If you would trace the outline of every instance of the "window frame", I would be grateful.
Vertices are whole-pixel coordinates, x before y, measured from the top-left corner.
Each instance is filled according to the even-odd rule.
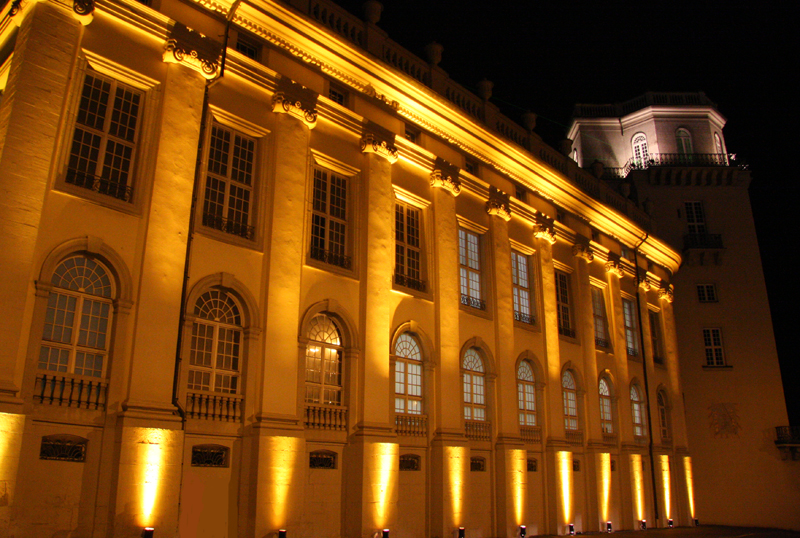
[[[538,424],[536,400],[536,377],[534,368],[530,361],[524,359],[519,362],[516,373],[518,404],[518,420],[520,426],[536,427]],[[520,374],[524,366],[528,368],[530,375],[530,379],[525,378]]]
[[[662,441],[663,440],[672,440],[672,432],[670,412],[669,401],[668,397],[664,389],[659,389],[657,392],[657,405],[659,416],[659,428]]]
[[[329,100],[344,108],[350,108],[350,92],[345,87],[329,81],[328,86],[328,90],[326,95]]]
[[[718,303],[719,299],[716,286],[714,283],[701,283],[696,285],[697,295],[698,302],[703,304]]]
[[[691,235],[704,235],[708,233],[706,218],[706,213],[703,201],[697,200],[686,200],[684,203],[684,208],[686,216],[687,229],[687,233]]]
[[[638,328],[637,305],[635,299],[622,297],[623,323],[626,341],[626,352],[628,357],[639,357],[641,353],[641,343],[639,340]]]
[[[573,327],[574,323],[574,319],[572,310],[572,297],[570,272],[559,269],[555,269],[555,285],[558,327],[559,336],[576,339],[576,331]]]
[[[661,311],[650,308],[648,311],[648,320],[650,327],[650,336],[653,360],[655,364],[659,364],[663,365],[666,359],[662,327],[662,315]]]
[[[637,132],[631,137],[632,158],[631,162],[638,168],[646,168],[648,163],[649,150],[648,149],[647,137],[645,133],[641,132]]]
[[[607,350],[611,348],[611,341],[607,313],[605,294],[605,290],[599,286],[591,285],[591,292],[593,323],[595,347]]]
[[[682,127],[675,130],[676,152],[682,156],[689,156],[694,153],[692,136],[689,130],[683,127]]]
[[[311,149],[313,158],[309,169],[308,200],[308,227],[306,244],[306,259],[308,264],[324,270],[352,276],[356,273],[356,249],[357,241],[355,223],[357,192],[357,180],[358,170],[317,152]],[[329,179],[332,175],[345,184],[344,196],[338,198],[344,202],[344,218],[335,215],[334,222],[344,226],[340,232],[343,244],[340,254],[327,248],[330,238],[331,229],[328,223],[330,206],[328,202],[331,189],[330,179],[326,180],[325,212],[315,208],[317,171],[327,173]],[[315,233],[315,218],[325,219],[324,240],[325,248],[320,248],[313,243],[320,238]]]
[[[465,421],[471,421],[488,423],[488,410],[487,399],[488,395],[486,379],[486,362],[478,348],[470,347],[463,352],[460,362],[462,385],[462,405],[463,411],[462,415]],[[479,362],[480,369],[471,369],[466,366],[466,357],[472,352]],[[475,411],[479,411],[477,417]]]
[[[601,433],[609,435],[615,435],[614,426],[613,395],[612,383],[606,377],[602,377],[598,383],[598,390],[600,405],[600,415]],[[605,385],[605,392],[602,390]]]
[[[724,349],[724,341],[721,327],[708,327],[702,329],[702,337],[704,349],[705,361],[704,368],[721,368],[730,367],[727,363],[727,355]],[[719,343],[715,343],[715,334],[717,339]]]
[[[394,414],[421,416],[426,414],[425,403],[424,361],[420,340],[408,330],[400,334],[395,342],[392,356],[394,363],[393,368],[394,388]],[[416,347],[418,358],[406,357],[398,352],[398,347],[404,337],[408,337]],[[410,385],[409,380],[410,375],[416,375],[420,379],[418,384]],[[410,394],[409,386],[419,387],[419,395]],[[411,407],[408,402],[418,402],[418,411],[410,411]],[[398,379],[399,370],[398,365],[405,365],[402,369],[403,380]],[[398,398],[405,402],[401,411],[398,406]],[[418,367],[418,373],[412,374],[410,366]],[[398,393],[398,383],[402,383],[403,391]]]
[[[578,387],[575,375],[571,370],[567,369],[562,372],[562,381],[561,385],[562,393],[562,412],[564,420],[565,431],[580,431],[580,417],[578,399]],[[572,381],[569,387],[568,380]]]
[[[423,208],[396,197],[395,202],[394,237],[395,241],[395,251],[393,281],[395,285],[420,293],[428,293],[426,279],[427,273],[425,249],[425,213]],[[417,213],[417,230],[416,245],[409,242],[409,217],[412,212]],[[412,267],[413,257],[408,255],[415,252],[417,256],[416,262],[418,266],[416,270],[416,278]],[[400,225],[402,219],[402,231]],[[403,238],[398,237],[402,233]]]
[[[486,311],[487,307],[484,288],[484,257],[483,234],[459,225],[458,230],[460,302],[462,307],[467,307],[471,310]],[[472,256],[473,252],[470,248],[470,238],[474,238],[475,251],[476,255]]]
[[[537,321],[536,310],[535,278],[531,256],[517,249],[512,246],[511,250],[512,286],[512,294],[514,317],[515,322],[528,326],[535,326]],[[520,283],[520,265],[525,265],[525,279],[526,283]],[[522,296],[527,293],[527,305],[523,305]],[[527,309],[527,313],[523,312]]]
[[[261,62],[263,51],[263,46],[256,36],[237,29],[236,37],[236,41],[234,45],[234,50],[246,57],[256,62]],[[252,55],[245,50],[241,49],[251,49],[253,53]]]
[[[304,392],[303,401],[305,406],[346,407],[345,374],[345,350],[342,329],[334,316],[326,312],[319,312],[313,316],[309,322],[305,335],[307,340],[304,355],[304,373],[303,382]],[[339,344],[311,339],[312,322],[319,317],[323,317],[329,320],[336,332]],[[336,363],[338,367],[338,383],[325,383],[325,376],[330,375],[326,365],[331,361],[325,358],[324,350],[329,350],[338,354]],[[309,366],[309,358],[316,358],[309,355],[310,348],[315,345],[321,348],[319,358],[320,363],[319,376],[320,381],[309,380],[309,371],[313,371]],[[309,388],[319,387],[319,394],[318,401],[309,400]],[[329,402],[325,392],[326,387],[338,396],[338,402]]]
[[[646,437],[646,417],[645,402],[642,395],[642,391],[638,384],[634,382],[630,385],[631,416],[633,431],[635,437]]]

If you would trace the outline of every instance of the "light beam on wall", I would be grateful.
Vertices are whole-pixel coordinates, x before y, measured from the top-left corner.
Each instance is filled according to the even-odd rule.
[[[143,429],[145,439],[139,443],[139,461],[141,465],[141,482],[142,486],[141,497],[142,506],[141,511],[142,517],[141,526],[146,527],[154,526],[154,510],[159,491],[163,464],[163,452],[164,430],[158,429]]]
[[[600,505],[602,521],[607,522],[609,517],[611,485],[611,466],[610,453],[598,453],[599,466],[598,464],[600,477],[599,482]]]
[[[270,452],[274,459],[270,468],[271,480],[271,492],[272,512],[269,516],[273,519],[269,523],[269,528],[284,528],[288,523],[288,509],[289,503],[288,498],[299,454],[300,439],[293,437],[272,437],[271,442],[272,446]]]
[[[644,499],[644,484],[643,475],[642,458],[640,454],[631,454],[631,468],[633,479],[632,488],[633,486],[633,495],[634,507],[636,511],[636,516],[639,521],[643,520],[645,516]]]
[[[511,477],[510,477],[512,497],[515,516],[515,523],[519,526],[523,524],[524,511],[525,489],[525,478],[527,470],[527,464],[526,451],[522,450],[510,450],[509,452]]]
[[[449,476],[450,498],[453,521],[461,524],[463,511],[465,478],[464,473],[464,461],[467,455],[465,447],[457,447],[451,446],[445,448],[444,454]]]
[[[376,497],[374,505],[375,513],[375,521],[379,527],[386,527],[388,523],[389,509],[397,477],[393,475],[397,465],[399,448],[397,444],[391,443],[374,443],[372,446],[374,463],[371,467],[372,481]]]
[[[659,459],[661,468],[663,493],[664,497],[665,511],[665,517],[669,519],[671,516],[671,493],[670,470],[669,455],[660,455]]]
[[[561,498],[563,510],[563,517],[562,522],[566,527],[571,523],[572,515],[572,488],[573,470],[572,453],[567,451],[560,451],[556,453],[560,490],[561,488]]]
[[[689,508],[690,513],[693,520],[695,519],[694,492],[693,487],[693,477],[692,464],[691,457],[685,455],[684,460],[684,466],[687,489]]]

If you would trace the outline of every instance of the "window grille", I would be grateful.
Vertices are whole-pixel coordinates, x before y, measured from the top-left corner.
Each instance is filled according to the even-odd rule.
[[[192,325],[188,378],[188,389],[194,391],[206,391],[230,394],[239,393],[243,336],[242,322],[239,308],[232,296],[219,289],[212,289],[200,296],[195,303],[194,314],[197,318]]]
[[[261,47],[259,42],[249,36],[239,33],[237,36],[235,47],[237,51],[241,53],[250,59],[258,61],[260,57]]]
[[[527,472],[537,472],[538,470],[538,463],[536,459],[527,459]]]
[[[569,370],[565,370],[562,376],[562,384],[563,406],[565,425],[565,429],[573,431],[578,430],[577,390],[575,380],[573,375]]]
[[[314,469],[336,469],[336,454],[332,452],[322,451],[310,452],[309,463],[309,468]]]
[[[644,429],[645,425],[644,408],[640,389],[636,384],[631,386],[630,394],[632,409],[632,416],[634,435],[640,437],[645,435],[645,431]]]
[[[622,299],[625,334],[626,336],[627,354],[630,356],[639,356],[639,341],[637,331],[637,322],[635,306],[632,300]]]
[[[39,457],[43,460],[52,460],[72,462],[85,462],[86,454],[87,440],[76,436],[68,435],[49,435],[41,438],[40,453]]]
[[[347,104],[347,91],[341,87],[331,84],[329,88],[328,96],[332,101],[346,108]]]
[[[702,201],[686,201],[685,204],[686,217],[689,234],[701,235],[707,233],[706,226],[704,209]]]
[[[714,284],[698,284],[697,287],[698,300],[702,303],[712,303],[718,301],[717,296],[716,288]]]
[[[409,454],[400,455],[399,462],[399,471],[419,471],[421,468],[421,457],[417,455]]]
[[[197,445],[192,447],[191,466],[196,467],[229,467],[229,448],[218,445]]]
[[[573,463],[573,472],[580,472],[580,460],[574,459],[572,463]]]
[[[613,424],[612,405],[610,388],[607,380],[604,377],[599,383],[600,410],[601,426],[602,433],[610,434],[614,433]]]
[[[643,168],[647,167],[648,155],[647,139],[645,133],[638,133],[632,138],[633,162],[637,168]]]
[[[721,333],[721,329],[717,328],[709,328],[707,329],[703,329],[703,337],[705,350],[706,366],[713,367],[718,367],[726,365]]]
[[[486,471],[486,462],[485,458],[479,457],[472,457],[470,460],[470,471],[477,472],[482,472]]]
[[[595,345],[601,348],[609,348],[610,346],[604,294],[602,289],[593,286],[591,289],[594,325]]]
[[[569,277],[566,273],[559,271],[555,271],[556,285],[556,296],[559,334],[574,338],[576,333],[572,327],[571,320],[570,294],[569,283]]]
[[[655,363],[662,364],[664,363],[664,352],[661,328],[661,322],[660,313],[653,311],[649,311],[649,316],[651,341],[653,352],[653,358]]]

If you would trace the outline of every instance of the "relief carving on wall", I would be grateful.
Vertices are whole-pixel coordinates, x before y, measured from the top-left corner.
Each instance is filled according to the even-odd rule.
[[[715,438],[719,438],[738,437],[738,433],[741,428],[739,415],[737,409],[737,404],[733,403],[717,403],[709,406],[708,409],[709,426]]]

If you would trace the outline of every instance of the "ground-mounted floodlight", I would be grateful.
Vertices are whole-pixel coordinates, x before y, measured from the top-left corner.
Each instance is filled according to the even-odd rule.
[[[520,525],[519,528],[519,534],[520,538],[525,538],[526,536],[526,526],[524,525]]]
[[[672,518],[668,519],[668,526],[669,528],[673,528],[674,526],[674,522]]]
[[[458,538],[465,538],[465,528],[463,527],[458,527]]]
[[[390,532],[390,530],[388,529],[383,529],[381,532],[381,534],[382,538],[389,538]]]
[[[575,534],[575,528],[573,523],[569,523],[568,526],[569,535],[574,536]]]
[[[697,518],[693,518],[694,527],[695,526],[699,526],[699,519]]]
[[[144,527],[142,531],[142,535],[141,533],[142,538],[153,538],[154,536],[154,527]]]
[[[645,519],[641,519],[643,520],[640,520],[640,529],[642,530],[646,530],[647,528],[647,523]]]
[[[612,531],[612,523],[613,522],[610,521],[606,522],[606,531],[607,533],[611,533]]]
[[[278,532],[278,538],[287,538],[287,530],[285,529],[279,529]]]

